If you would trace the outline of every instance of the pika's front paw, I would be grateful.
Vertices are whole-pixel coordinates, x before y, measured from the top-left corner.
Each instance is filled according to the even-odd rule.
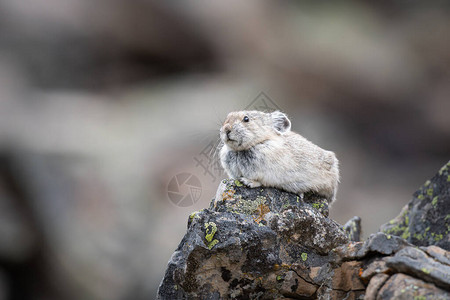
[[[261,187],[261,183],[260,182],[245,178],[240,178],[239,181],[240,181],[245,185],[251,188]]]

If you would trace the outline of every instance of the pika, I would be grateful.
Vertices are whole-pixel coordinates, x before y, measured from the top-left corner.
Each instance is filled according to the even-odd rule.
[[[286,114],[279,111],[268,113],[257,111],[230,112],[220,130],[220,137],[223,143],[220,153],[221,164],[229,177],[238,179],[247,186],[252,188],[262,186],[277,188],[297,194],[312,191],[326,198],[330,204],[335,200],[339,178],[339,171],[338,160],[333,152],[322,149],[305,138],[291,130],[291,123]]]

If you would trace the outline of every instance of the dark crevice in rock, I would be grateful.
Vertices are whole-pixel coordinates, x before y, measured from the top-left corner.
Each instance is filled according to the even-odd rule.
[[[300,278],[306,282],[312,285],[316,285],[316,283],[312,282],[314,281],[309,280],[303,276],[302,277],[299,273],[298,274],[296,270],[292,269],[289,269],[292,271]],[[325,283],[322,284],[325,285]]]
[[[226,282],[230,281],[230,280],[232,277],[231,271],[225,268],[226,267],[221,267],[221,275],[222,279]]]

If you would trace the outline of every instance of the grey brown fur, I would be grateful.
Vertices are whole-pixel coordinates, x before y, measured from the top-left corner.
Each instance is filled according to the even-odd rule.
[[[290,130],[291,123],[287,116],[281,112],[266,113],[258,111],[241,111],[229,113],[220,131],[220,137],[224,144],[220,152],[221,163],[229,177],[238,179],[248,186],[253,187],[263,186],[279,188],[289,192],[300,194],[311,190],[327,198],[330,204],[335,200],[339,178],[338,160],[333,152],[322,149],[298,134]]]

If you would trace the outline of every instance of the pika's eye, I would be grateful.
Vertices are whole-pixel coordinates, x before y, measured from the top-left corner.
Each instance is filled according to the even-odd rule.
[[[245,122],[249,122],[249,117],[248,116],[244,116],[243,121]]]

